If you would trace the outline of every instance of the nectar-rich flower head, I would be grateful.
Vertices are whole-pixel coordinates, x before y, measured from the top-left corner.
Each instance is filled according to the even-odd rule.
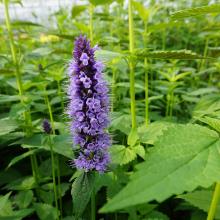
[[[70,102],[69,104],[68,113],[71,119],[71,131],[73,135],[73,140],[75,145],[79,146],[78,157],[73,162],[74,166],[79,169],[83,169],[87,172],[93,170],[101,172],[105,171],[110,160],[108,151],[107,150],[110,145],[110,138],[108,134],[105,130],[109,124],[108,118],[109,108],[108,87],[102,75],[103,65],[101,62],[95,60],[94,53],[97,47],[91,48],[90,43],[84,36],[81,36],[76,39],[73,55],[73,60],[70,64],[69,68],[70,86],[69,84],[68,94]]]
[[[52,131],[51,125],[49,121],[46,119],[43,120],[42,128],[43,126],[43,130],[46,134],[50,134]]]

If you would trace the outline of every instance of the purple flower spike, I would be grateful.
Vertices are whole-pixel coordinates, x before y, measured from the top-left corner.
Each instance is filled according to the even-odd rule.
[[[108,87],[102,76],[103,64],[95,60],[94,53],[98,46],[91,48],[90,43],[85,37],[81,36],[75,40],[75,48],[73,54],[73,60],[70,64],[69,69],[70,84],[68,90],[69,102],[68,113],[71,120],[71,131],[73,135],[73,140],[75,145],[79,146],[79,153],[77,158],[73,161],[73,165],[77,168],[87,171],[97,171],[101,173],[105,171],[110,160],[108,149],[111,143],[109,134],[105,131],[109,123],[108,117],[109,109]]]
[[[42,126],[44,131],[46,134],[50,134],[52,131],[52,129],[50,123],[47,119],[44,119],[43,122]]]

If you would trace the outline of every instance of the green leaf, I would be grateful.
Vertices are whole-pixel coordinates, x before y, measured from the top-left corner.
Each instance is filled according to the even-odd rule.
[[[131,146],[134,146],[136,143],[139,137],[138,136],[137,129],[132,129],[128,136],[127,144]]]
[[[177,197],[183,199],[191,204],[196,207],[206,212],[208,212],[211,202],[213,194],[213,191],[209,190],[198,190],[193,192],[181,195],[180,195]],[[220,204],[218,204],[217,207],[216,214],[216,218],[220,218]]]
[[[36,203],[35,202],[34,207],[40,220],[56,220],[57,218],[57,212],[56,208],[48,204],[42,203]]]
[[[215,130],[220,133],[220,120],[215,118],[211,118],[211,117],[206,116],[203,118],[199,118],[200,121],[208,125]]]
[[[70,136],[66,134],[61,134],[63,135],[59,135],[53,136],[53,151],[68,158],[72,159],[74,156],[72,149],[72,145]],[[21,146],[24,148],[32,148],[43,149],[49,151],[50,151],[50,148],[48,144],[43,145],[42,140],[42,135],[34,135],[30,138],[28,138],[22,141],[23,144]]]
[[[145,9],[144,5],[139,2],[133,1],[132,4],[134,7],[134,9],[136,9],[140,17],[143,21],[147,22],[149,17],[149,10]]]
[[[33,199],[33,192],[30,190],[24,190],[26,191],[21,191],[17,194],[16,194],[15,198],[15,202],[20,209],[23,209],[28,207],[32,201]]]
[[[123,58],[124,56],[123,54],[116,52],[104,50],[97,50],[95,53],[95,58],[96,56],[97,60],[99,60],[105,63],[108,63],[113,61],[114,59]]]
[[[144,159],[145,159],[145,150],[143,146],[139,144],[135,146],[134,145],[134,149],[135,153]]]
[[[138,58],[142,58],[142,59],[146,58],[153,59],[180,59],[184,60],[199,59],[204,59],[207,57],[204,57],[195,53],[190,50],[182,50],[164,51],[157,51],[149,52],[148,50],[144,49],[139,49],[135,51],[134,55],[138,57]]]
[[[89,2],[95,6],[107,4],[111,4],[114,0],[103,0],[105,1],[101,0],[89,0]]]
[[[92,192],[94,188],[95,178],[95,174],[90,172],[88,173],[83,173],[78,177],[76,179],[73,183],[71,193],[72,194],[73,206],[74,213],[76,217],[76,218],[80,217],[83,213],[90,199]]]
[[[142,163],[137,166],[137,170],[131,177],[131,179],[127,186],[101,209],[101,212],[110,212],[127,207],[148,202],[153,200],[162,201],[173,195],[182,193],[185,191],[193,191],[197,186],[208,187],[220,179],[220,159],[219,155],[220,147],[220,142],[218,134],[214,131],[202,126],[187,124],[189,125],[176,125],[166,130],[159,140],[155,143],[155,147],[150,150],[145,162]]]
[[[0,103],[4,103],[11,102],[19,101],[20,99],[21,98],[17,95],[9,96],[11,95],[0,95]]]
[[[79,15],[88,8],[87,7],[86,5],[75,5],[72,7],[71,14],[71,15],[73,19]]]
[[[163,133],[164,131],[174,124],[169,122],[163,121],[152,122],[146,129],[146,125],[145,124],[142,126],[138,128],[139,138],[140,136],[140,142],[143,143],[149,144],[153,145]]]
[[[17,129],[18,127],[18,125],[16,121],[6,118],[2,119],[0,121],[0,136],[7,134]]]
[[[5,195],[1,197],[0,198],[0,210],[3,210],[7,204],[7,203],[9,200],[9,198],[11,194],[11,192],[10,192]]]
[[[216,95],[209,95],[205,96],[199,100],[199,101],[195,107],[192,114],[193,114],[193,117],[202,117],[206,115],[214,116],[213,115],[219,116],[220,104],[219,94],[214,94]]]
[[[21,26],[28,26],[39,27],[43,27],[43,25],[29,21],[15,20],[12,22],[10,23],[15,27],[17,27],[21,28]]]
[[[210,5],[199,7],[192,8],[184,10],[181,10],[176,12],[171,15],[171,18],[174,19],[182,19],[184,18],[196,16],[203,15],[211,13],[220,13],[220,4],[213,4],[211,5]]]
[[[26,157],[30,157],[29,156],[34,154],[34,153],[38,152],[38,149],[34,150],[31,150],[24,153],[20,155],[13,158],[10,162],[7,167],[7,170],[9,168],[18,162],[26,158]]]
[[[36,181],[35,183],[34,177],[30,176],[26,176],[28,177],[23,177],[13,181],[7,184],[4,188],[8,189],[9,190],[25,190],[32,189],[36,187]]]
[[[126,147],[123,145],[113,145],[110,149],[112,163],[114,163],[122,165],[126,164],[130,162],[136,158],[136,153],[134,148],[130,147]]]
[[[4,216],[0,216],[0,220],[21,220],[28,216],[34,212],[34,209],[21,209],[23,210],[14,211],[9,215]]]

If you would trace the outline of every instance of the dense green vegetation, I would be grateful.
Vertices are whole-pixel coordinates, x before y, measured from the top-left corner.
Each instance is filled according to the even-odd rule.
[[[181,0],[177,1],[165,0],[152,1],[135,0],[90,0],[85,4],[74,2],[70,13],[64,8],[51,15],[47,21],[40,24],[22,20],[10,20],[9,4],[18,4],[22,5],[22,1],[12,0],[0,0],[0,4],[4,7],[5,19],[0,26],[0,150],[1,154],[0,171],[0,220],[38,219],[43,220],[101,219],[112,220],[204,220],[220,219],[220,207],[218,200],[220,193],[220,85],[219,36],[220,4],[216,1],[198,0]],[[105,64],[105,77],[109,84],[111,104],[110,125],[109,129],[112,139],[112,145],[109,150],[111,154],[111,163],[106,173],[102,174],[93,172],[85,173],[70,166],[70,162],[74,157],[73,145],[69,127],[69,120],[66,114],[67,105],[68,65],[72,58],[73,40],[81,34],[86,35],[94,47],[97,43],[101,49],[96,52],[96,58]],[[41,124],[45,118],[50,121],[52,128],[51,134],[44,134]]]

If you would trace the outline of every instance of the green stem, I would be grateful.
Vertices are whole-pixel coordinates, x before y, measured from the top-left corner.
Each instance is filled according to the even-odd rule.
[[[15,67],[15,74],[18,91],[20,97],[20,101],[22,105],[25,105],[24,100],[24,94],[22,80],[20,71],[19,64],[17,56],[16,51],[14,40],[14,36],[12,31],[10,17],[9,13],[9,9],[8,0],[3,0],[5,16],[6,27],[7,27],[9,37],[9,41],[11,52],[13,63]],[[32,173],[36,183],[38,183],[38,179],[37,176],[38,176],[36,160],[36,156],[35,154],[30,156],[31,161]],[[24,118],[26,126],[26,131],[27,135],[30,133],[32,125],[31,119],[31,115],[29,111],[25,111],[24,114]]]
[[[132,57],[131,57],[129,61],[129,68],[130,72],[129,76],[130,80],[130,90],[131,108],[132,128],[136,128],[137,124],[136,123],[136,110],[135,93],[135,84],[134,67],[134,62]],[[131,54],[131,56],[133,55],[134,51],[134,33],[133,22],[132,5],[132,0],[129,0],[128,10],[129,22],[129,50]]]
[[[114,106],[115,108],[114,104],[116,101],[116,70],[114,67],[112,70],[112,93],[111,108],[111,112],[115,111],[114,110]]]
[[[96,202],[95,193],[93,190],[91,197],[91,220],[96,220]]]
[[[148,126],[149,122],[149,84],[148,80],[149,81],[148,77],[147,58],[145,58],[144,61],[145,78],[145,123],[146,127]],[[147,35],[147,22],[145,22],[144,25],[144,45],[146,49],[147,46],[147,40],[148,42]]]
[[[89,6],[89,16],[90,14],[89,21],[89,25],[90,37],[90,41],[93,42],[93,19],[94,7],[91,3]]]
[[[214,220],[214,219],[216,212],[217,207],[220,195],[220,184],[219,182],[217,183],[216,184],[214,192],[211,203],[207,218],[207,220]]]
[[[59,219],[59,215],[58,202],[57,190],[56,185],[56,181],[55,166],[55,161],[54,157],[53,146],[50,134],[49,136],[49,143],[51,155],[51,159],[52,173],[53,185],[54,193],[55,205],[57,212],[57,219]]]
[[[57,170],[58,186],[59,203],[60,208],[61,220],[62,218],[62,198],[60,192],[61,194],[61,180],[60,173],[59,158],[56,159],[58,159]],[[45,91],[45,101],[47,105],[49,113],[51,123],[52,131],[53,135],[55,135],[55,130],[54,121],[52,109],[49,101],[48,96],[46,93],[46,88]],[[52,166],[52,169],[55,170],[55,168],[56,167]],[[55,165],[55,163],[52,164]],[[56,183],[57,182],[53,183],[56,184]],[[57,207],[58,209],[58,206]]]
[[[19,66],[18,60],[17,58],[15,46],[13,33],[11,27],[10,17],[9,15],[8,0],[3,0],[4,4],[5,18],[7,30],[8,30],[9,40],[13,62],[15,66],[16,70],[15,72],[17,84],[19,93],[21,100],[22,104],[23,102],[23,89],[21,77]]]
[[[61,100],[61,106],[63,113],[65,109],[64,108],[64,101],[61,89],[60,82],[61,81],[57,81],[58,94]]]
[[[147,58],[145,58],[144,61],[145,77],[145,122],[146,128],[149,124],[149,88],[148,77],[147,62]]]

